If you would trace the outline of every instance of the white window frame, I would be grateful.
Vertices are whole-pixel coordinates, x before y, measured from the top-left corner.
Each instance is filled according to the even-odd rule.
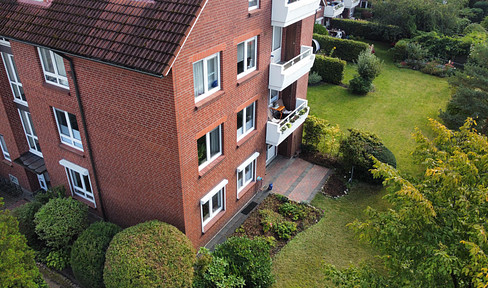
[[[9,82],[11,87],[12,93],[14,97],[14,101],[25,106],[28,106],[22,84],[19,78],[13,55],[8,53],[2,52],[1,55],[6,71]],[[12,77],[8,71],[11,71]],[[19,98],[15,95],[20,95],[20,98]],[[17,91],[17,94],[14,92]]]
[[[242,44],[243,45],[244,69],[242,73],[237,74],[237,79],[241,78],[257,69],[257,58],[258,46],[258,36],[255,36],[242,42],[237,45],[237,51],[238,51],[238,47]],[[254,41],[255,45],[254,54],[254,66],[250,68],[248,68],[246,64],[247,60],[246,55],[247,57],[247,51],[248,43]],[[237,57],[237,61],[239,60]],[[238,52],[236,53],[239,54]]]
[[[256,101],[255,101],[238,112],[238,114],[242,112],[242,132],[239,136],[239,127],[237,130],[237,140],[240,140],[252,131],[255,130],[256,124],[256,116],[255,118],[256,110]],[[251,107],[252,105],[252,127],[247,128],[247,121],[246,121],[248,112],[248,108]],[[237,118],[237,122],[239,120],[238,116]],[[239,125],[239,123],[236,124]]]
[[[81,151],[83,151],[83,145],[81,139],[81,132],[73,129],[72,126],[69,115],[73,115],[76,120],[76,115],[53,107],[53,110],[57,126],[60,139],[62,143]],[[64,115],[64,120],[66,121],[68,129],[69,135],[66,135],[62,133],[59,120],[56,111],[57,111]],[[75,132],[79,135],[79,139],[78,140],[75,136]]]
[[[2,151],[3,155],[5,159],[6,160],[11,162],[12,161],[6,145],[5,140],[3,135],[0,135],[0,147]]]
[[[48,189],[47,182],[45,178],[44,174],[37,174],[38,181],[41,189],[45,191],[49,190]]]
[[[49,49],[38,47],[38,52],[40,59],[40,60],[44,75],[44,78],[46,82],[62,88],[69,89],[68,79],[67,76],[64,76],[60,74],[57,66],[57,61],[62,61],[62,63],[61,63],[64,67],[64,62],[63,58]],[[46,59],[52,62],[53,64],[54,73],[52,72],[47,71],[46,67],[44,66],[43,55],[40,50],[43,49],[50,53],[49,54],[50,59]],[[63,80],[67,84],[61,84]],[[66,72],[66,67],[65,70]]]
[[[241,198],[240,197],[240,192],[241,192],[251,183],[256,180],[256,160],[259,156],[260,154],[259,152],[255,152],[255,153],[240,165],[237,168],[237,184],[236,182],[237,188],[237,199]],[[245,178],[246,176],[245,172],[248,167],[253,170],[251,172],[251,177],[248,179]],[[242,184],[240,183],[239,178],[240,176],[243,180]]]
[[[210,131],[203,136],[199,138],[200,139],[205,136],[206,146],[206,161],[199,165],[199,171],[203,169],[220,156],[222,155],[223,146],[222,143],[223,143],[222,138],[222,124],[220,124],[220,125]],[[211,142],[210,144],[211,139],[210,134],[217,129],[218,129],[219,137],[219,152],[212,156],[211,153]],[[197,140],[197,153],[198,155],[198,138]]]
[[[90,178],[88,169],[82,167],[66,160],[62,158],[59,162],[60,165],[64,167],[69,182],[72,195],[78,196],[96,205],[96,201],[95,200]],[[79,174],[79,178],[81,181],[81,186],[75,186],[75,182],[73,178],[74,174],[75,173]],[[85,182],[88,181],[88,183]],[[86,189],[89,188],[89,190]]]
[[[249,0],[248,12],[249,11],[254,10],[259,8],[259,0],[255,0],[256,2],[256,4],[251,6],[251,2],[253,2],[253,0]]]
[[[278,50],[282,48],[282,39],[283,35],[282,34],[283,28],[279,26],[273,26],[272,41],[272,52]],[[279,43],[275,43],[275,36],[278,35],[279,35]]]
[[[3,37],[0,37],[0,45],[3,45],[9,47],[11,46],[9,40]]]
[[[274,106],[273,104],[279,100],[279,92],[278,90],[274,90],[270,89],[269,91],[268,106],[269,107]],[[273,95],[274,91],[277,94]]]
[[[30,112],[28,112],[24,110],[18,109],[19,115],[24,131],[26,137],[30,152],[40,157],[43,157],[40,146],[38,138],[36,133],[34,127]],[[21,116],[24,115],[27,120],[27,122],[24,121],[24,117]]]
[[[198,61],[194,62],[192,66],[193,70],[194,92],[195,102],[201,101],[203,99],[220,90],[221,90],[221,84],[220,61],[220,52],[211,55]],[[217,59],[217,86],[210,89],[207,87],[209,86],[208,79],[208,61],[216,57]],[[195,74],[194,70],[196,65],[201,62],[203,63],[203,81],[204,93],[199,95],[195,95],[195,87],[196,83]]]
[[[222,212],[226,210],[226,185],[228,184],[228,180],[224,179],[209,192],[205,196],[201,198],[200,203],[201,221],[202,229],[202,233],[205,233],[205,226],[217,215]],[[213,197],[218,193],[222,193],[221,203],[221,207],[220,207],[214,211],[212,208],[213,206]],[[203,206],[208,203],[209,205],[209,215],[208,219],[204,220],[203,211]]]

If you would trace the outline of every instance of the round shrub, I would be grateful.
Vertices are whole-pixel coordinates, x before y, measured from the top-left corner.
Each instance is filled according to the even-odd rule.
[[[349,84],[349,88],[348,88],[351,93],[358,95],[366,95],[372,88],[372,81],[368,80],[358,75],[357,76],[350,80]]]
[[[265,239],[259,238],[251,240],[251,239],[240,237],[231,237],[223,243],[217,246],[213,254],[214,257],[218,257],[223,259],[229,263],[230,274],[244,278],[245,283],[245,287],[269,287],[274,283],[274,278],[271,272],[272,262],[270,255],[270,248],[269,244]]]
[[[469,25],[464,29],[463,33],[465,34],[476,33],[487,33],[487,30],[480,24],[474,23]]]
[[[316,72],[311,72],[309,75],[308,84],[310,85],[314,85],[320,83],[322,81],[322,77]]]
[[[43,204],[39,202],[35,201],[34,202],[30,202],[23,205],[13,210],[12,214],[16,217],[19,222],[19,230],[22,234],[26,236],[27,242],[29,246],[35,249],[39,250],[42,245],[35,231],[34,217]]]
[[[83,232],[73,244],[71,252],[71,267],[76,278],[84,287],[99,288],[104,287],[103,282],[103,272],[105,260],[105,253],[113,237],[122,230],[120,227],[112,223],[106,222],[96,222]]]
[[[112,240],[107,251],[103,277],[105,286],[109,288],[140,287],[191,287],[196,253],[189,239],[175,227],[166,223],[155,220],[130,227],[117,234]]]
[[[77,237],[82,232],[88,227],[88,207],[84,204],[71,198],[56,198],[51,200],[40,209],[35,215],[34,221],[36,225],[35,230],[40,239],[45,241],[46,245],[54,249],[61,249],[66,248],[68,249]]]
[[[367,80],[372,81],[381,73],[382,65],[382,61],[368,50],[365,50],[359,54],[357,62],[357,70],[359,75],[363,78]]]

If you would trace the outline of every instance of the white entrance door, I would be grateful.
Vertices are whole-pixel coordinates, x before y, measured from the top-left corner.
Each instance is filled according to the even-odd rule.
[[[48,190],[47,184],[45,178],[43,174],[37,174],[38,179],[40,186],[40,188],[46,191]]]
[[[273,63],[277,63],[281,61],[282,31],[282,27],[274,26],[273,27],[273,36],[272,43],[271,62]]]
[[[277,153],[277,146],[267,144],[266,157],[266,164],[268,164],[276,157]]]

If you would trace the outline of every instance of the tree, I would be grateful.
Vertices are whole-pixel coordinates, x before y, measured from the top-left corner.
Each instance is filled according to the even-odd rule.
[[[380,74],[382,66],[382,61],[378,58],[372,53],[373,48],[371,46],[371,50],[366,50],[361,52],[358,57],[357,64],[357,70],[358,74],[350,81],[349,86],[349,90],[354,94],[364,95],[371,91],[373,87],[372,83],[375,78]]]
[[[468,62],[465,66],[464,71],[458,73],[450,80],[450,84],[454,87],[454,92],[451,99],[448,104],[445,111],[441,111],[440,116],[449,129],[458,129],[464,122],[468,116],[476,120],[476,128],[486,135],[488,132],[488,60],[488,43],[476,45],[472,48]]]
[[[47,287],[34,261],[34,253],[27,245],[26,237],[19,232],[18,222],[15,217],[11,215],[9,210],[0,210],[0,287],[4,288],[15,287]],[[0,209],[3,205],[2,198],[0,198]]]
[[[390,193],[386,196],[392,207],[387,211],[378,211],[371,208],[366,209],[367,221],[361,222],[356,220],[351,225],[361,238],[370,243],[383,254],[383,259],[389,273],[390,287],[473,287],[473,284],[488,284],[487,278],[488,264],[486,257],[488,246],[486,233],[488,226],[486,218],[488,214],[488,139],[473,129],[474,121],[469,118],[459,131],[451,131],[438,122],[431,119],[430,123],[436,136],[432,141],[417,130],[415,136],[418,146],[414,153],[414,158],[425,166],[425,173],[422,178],[410,181],[401,176],[394,168],[376,160],[374,175],[386,178],[384,183],[388,188]]]

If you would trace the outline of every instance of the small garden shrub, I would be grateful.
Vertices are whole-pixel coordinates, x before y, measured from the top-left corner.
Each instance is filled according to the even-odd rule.
[[[289,221],[285,221],[280,223],[279,223],[275,226],[274,231],[278,236],[281,239],[287,240],[291,238],[296,232],[297,231],[297,227],[296,223]]]
[[[483,25],[481,26],[487,30],[488,30],[488,16],[486,16],[480,24]]]
[[[148,287],[192,287],[193,267],[195,261],[195,252],[192,244],[186,236],[175,227],[169,224],[155,220],[143,223],[130,227],[115,235],[107,250],[103,277],[105,286],[109,288]]]
[[[266,240],[259,238],[252,240],[248,238],[238,237],[232,237],[216,247],[213,256],[223,259],[229,263],[229,268],[230,274],[244,279],[246,288],[259,287],[263,288],[270,287],[274,282],[274,278],[271,272],[272,262],[270,255],[270,247]]]
[[[452,76],[454,74],[455,70],[454,66],[453,65],[449,63],[445,64],[442,64],[438,61],[433,61],[426,63],[424,67],[421,70],[421,72],[432,75],[440,77]]]
[[[45,241],[47,245],[55,250],[69,248],[77,237],[88,227],[88,207],[84,204],[71,198],[56,198],[50,200],[48,203],[41,207],[35,215],[34,221],[36,225],[35,230],[41,240]]]
[[[286,220],[283,216],[278,213],[268,209],[263,209],[259,211],[262,218],[263,231],[265,232],[271,231],[277,235],[279,239],[289,240],[297,231],[297,227],[296,223]]]
[[[404,37],[401,29],[399,26],[391,25],[386,25],[378,23],[367,21],[356,20],[336,18],[332,18],[330,21],[331,28],[344,30],[347,35],[352,35],[362,37],[366,39],[385,42],[394,42]]]
[[[29,246],[37,250],[39,250],[42,246],[42,241],[38,237],[35,231],[35,227],[34,218],[35,215],[42,206],[41,202],[33,201],[35,202],[30,202],[23,205],[13,210],[12,214],[16,217],[19,222],[19,230],[22,234],[26,236],[27,242]]]
[[[475,23],[468,25],[463,31],[464,34],[479,33],[487,33],[487,30],[480,24]]]
[[[350,80],[348,89],[352,94],[361,95],[366,95],[372,88],[372,81],[363,78],[358,75],[357,76]]]
[[[396,168],[396,160],[393,154],[381,141],[375,134],[354,129],[349,129],[350,135],[341,142],[341,147],[340,149],[342,154],[345,167],[349,168],[354,167],[354,176],[362,180],[377,184],[381,183],[382,179],[374,179],[371,173],[369,170],[373,168],[374,163],[370,156],[373,156],[382,162],[390,165]]]
[[[323,35],[329,35],[328,31],[326,27],[320,24],[314,24],[313,33],[315,33]]]
[[[346,64],[346,62],[337,58],[329,57],[322,55],[317,55],[313,66],[311,70],[314,71],[310,74],[316,73],[320,76],[322,81],[329,83],[339,85],[342,81],[344,76],[344,72]]]
[[[115,235],[122,230],[120,227],[112,223],[106,222],[95,222],[84,231],[73,244],[71,252],[71,267],[76,278],[84,287],[99,288],[103,288],[103,271],[105,260],[105,254],[110,242]]]
[[[63,248],[63,249],[55,250],[51,250],[48,254],[44,260],[47,266],[50,268],[60,271],[64,269],[69,266],[70,258],[69,253],[69,249]]]
[[[382,61],[368,50],[365,50],[359,54],[357,62],[357,71],[359,75],[363,78],[367,80],[372,81],[381,73],[382,67]]]
[[[320,83],[322,81],[322,77],[316,72],[312,72],[309,74],[308,83],[310,85],[314,85]]]
[[[285,196],[280,194],[275,194],[276,199],[277,199],[282,203],[286,203],[290,200]]]
[[[474,8],[482,9],[484,13],[484,16],[488,16],[488,1],[479,1],[477,2],[473,5],[473,9]]]
[[[244,287],[245,283],[244,278],[229,273],[229,263],[221,257],[213,257],[208,249],[202,247],[199,252],[199,256],[197,260],[197,264],[195,266],[195,275],[193,283],[193,288],[205,288],[209,287],[224,288]]]
[[[286,202],[288,203],[283,203],[279,208],[279,212],[282,216],[289,217],[294,221],[296,221],[305,217],[305,211],[301,205],[291,202]]]
[[[319,42],[320,46],[323,51],[332,51],[336,47],[334,52],[334,56],[339,58],[343,60],[351,62],[356,60],[360,52],[369,49],[369,45],[363,42],[335,38],[318,34],[314,34],[313,38]],[[325,81],[324,75],[320,75],[324,78],[323,80]]]
[[[38,202],[42,204],[43,205],[49,202],[49,200],[56,198],[64,198],[66,194],[65,193],[65,187],[63,186],[58,186],[52,188],[47,191],[41,191],[36,194],[34,198],[34,202]]]
[[[477,8],[465,8],[461,10],[460,11],[460,16],[461,16],[470,20],[470,22],[474,23],[478,23],[482,21],[483,19],[484,12],[483,9]]]
[[[339,148],[339,142],[342,137],[342,133],[338,125],[332,125],[324,119],[319,118],[312,115],[309,115],[304,123],[304,131],[303,140],[305,144],[303,148],[308,149],[312,152],[319,151],[323,153],[327,153],[333,155],[337,155]]]

